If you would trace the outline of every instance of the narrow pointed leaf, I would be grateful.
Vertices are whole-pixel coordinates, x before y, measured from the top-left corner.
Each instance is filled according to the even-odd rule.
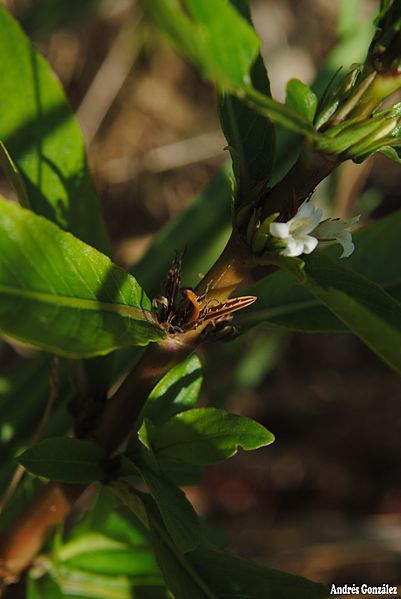
[[[133,277],[112,263],[107,257],[45,219],[0,198],[0,331],[13,337],[55,353],[76,357],[85,357],[107,353],[117,348],[132,345],[143,345],[161,338],[162,332],[156,325],[149,310],[150,306],[148,298]]]
[[[233,165],[233,169],[237,185],[237,196],[240,203],[251,202],[251,193],[255,191],[255,187],[263,181],[266,185],[273,167],[275,136],[274,126],[269,119],[259,114],[248,106],[244,100],[224,92],[220,97],[219,114],[221,123],[228,145]],[[266,96],[271,96],[269,82],[265,66],[260,53],[248,73],[254,87]],[[248,0],[230,0],[250,23],[251,19]]]
[[[240,599],[310,599],[326,599],[328,591],[324,586],[295,575],[268,568],[225,552],[208,547],[201,546],[194,551],[184,554],[180,553],[174,545],[165,528],[154,504],[149,498],[143,497],[142,505],[147,509],[147,525],[150,531],[152,542],[160,568],[168,586],[176,599]]]
[[[389,295],[383,288],[360,275],[341,267],[334,260],[319,254],[309,256],[305,261],[306,265],[303,275],[298,278],[299,282],[336,316],[354,333],[364,341],[373,351],[393,368],[401,373],[401,304]]]
[[[185,553],[196,548],[200,541],[200,530],[198,518],[192,506],[181,489],[166,479],[153,473],[149,470],[145,468],[141,468],[141,475],[148,486],[149,490],[157,505],[166,528],[174,542],[180,551]]]
[[[294,575],[274,569],[264,567],[254,562],[240,558],[232,554],[209,548],[201,547],[190,554],[190,559],[200,576],[205,578],[219,599],[232,599],[241,597],[241,599],[298,599],[302,598],[313,599],[323,599],[327,597],[328,589],[303,577]]]

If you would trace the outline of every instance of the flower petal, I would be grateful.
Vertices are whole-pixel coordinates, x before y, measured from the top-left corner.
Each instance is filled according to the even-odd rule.
[[[309,254],[315,249],[318,244],[318,239],[314,237],[309,235],[306,235],[302,237],[303,246],[303,253],[308,254]]]
[[[293,257],[294,257],[298,256],[302,254],[304,249],[304,245],[302,242],[291,237],[288,238],[284,240],[287,244],[286,248],[280,253],[284,256]]]
[[[321,208],[314,208],[310,202],[304,202],[296,214],[288,223],[290,233],[294,236],[299,236],[303,234],[307,234],[314,230],[319,223],[321,219],[323,212]]]
[[[288,223],[274,222],[270,224],[269,229],[271,235],[280,239],[283,239],[289,237],[290,233],[289,232],[289,227]]]
[[[336,241],[341,245],[343,249],[343,253],[341,254],[340,258],[345,258],[350,256],[353,252],[355,248],[354,244],[352,240],[352,234],[347,231],[343,231],[336,237]]]

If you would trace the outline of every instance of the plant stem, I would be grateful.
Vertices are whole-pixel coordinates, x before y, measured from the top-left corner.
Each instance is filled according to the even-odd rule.
[[[40,550],[50,533],[56,525],[63,521],[70,512],[72,506],[85,488],[79,485],[62,485],[55,482],[51,482],[41,488],[36,496],[23,513],[15,522],[1,541],[0,550],[0,575],[3,587],[0,581],[0,593],[4,586],[17,581],[20,573],[29,566],[35,556]]]

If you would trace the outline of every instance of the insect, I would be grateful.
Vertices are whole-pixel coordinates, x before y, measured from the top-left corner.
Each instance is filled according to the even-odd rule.
[[[257,298],[253,296],[243,296],[220,301],[213,299],[206,301],[212,282],[210,282],[204,294],[199,296],[190,288],[181,288],[181,270],[183,254],[177,253],[162,285],[163,296],[154,299],[152,303],[157,315],[159,323],[163,325],[170,334],[182,333],[194,329],[203,324],[213,325],[213,330],[221,329],[223,324],[230,319],[233,313],[252,304]],[[180,291],[185,300],[179,303],[177,298]],[[220,326],[216,328],[216,323]]]
[[[163,295],[154,299],[152,302],[154,309],[155,309],[160,323],[166,325],[169,329],[175,314],[175,309],[177,298],[181,284],[181,272],[183,253],[179,253],[177,252],[170,268],[167,272],[166,276],[162,284],[162,291]]]
[[[190,289],[183,289],[182,293],[191,305],[191,312],[187,315],[185,323],[182,324],[186,331],[192,329],[202,324],[214,321],[219,321],[228,318],[231,314],[248,306],[255,302],[257,298],[256,296],[242,296],[221,301],[216,301],[212,300],[207,302],[203,307],[201,303],[202,299],[197,296],[195,292]]]

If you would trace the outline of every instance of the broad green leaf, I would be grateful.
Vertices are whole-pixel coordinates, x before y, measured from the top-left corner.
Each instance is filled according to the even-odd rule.
[[[216,83],[218,87],[231,89],[243,87],[259,49],[259,39],[251,26],[227,0],[185,0],[181,2],[177,0],[143,0],[142,4],[144,9],[158,24],[168,36],[178,51],[195,64],[205,77]]]
[[[168,480],[156,474],[145,468],[140,468],[141,474],[149,489],[150,493],[153,497],[157,505],[167,530],[175,544],[183,554],[194,549],[199,545],[200,539],[200,530],[198,518],[192,506],[181,489]]]
[[[312,122],[316,113],[317,105],[317,96],[309,87],[298,79],[294,78],[288,82],[286,90],[286,104],[307,119]]]
[[[52,352],[75,357],[86,357],[107,353],[119,347],[131,345],[143,345],[161,338],[162,333],[148,310],[151,304],[134,278],[115,265],[104,255],[43,218],[10,202],[0,199],[0,330],[4,333]]]
[[[265,322],[270,325],[290,330],[312,332],[343,332],[349,329],[312,295],[286,272],[280,271],[260,281],[246,291],[257,296],[259,300],[247,309],[246,314],[239,316],[238,321],[242,326],[246,327]],[[341,267],[359,273],[383,287],[391,295],[397,299],[401,300],[401,262],[397,260],[389,260],[388,256],[397,256],[399,251],[399,241],[401,233],[401,211],[390,215],[357,231],[353,236],[355,247],[354,253],[341,263]],[[339,245],[325,248],[321,253],[333,258],[340,254]]]
[[[31,209],[55,222],[60,226],[72,232],[81,239],[107,253],[109,247],[93,184],[87,168],[84,144],[81,132],[59,82],[45,61],[31,44],[19,26],[8,13],[4,6],[0,6],[0,103],[1,107],[0,126],[0,138],[23,177]]]
[[[98,446],[91,442],[67,437],[56,437],[46,439],[29,449],[19,456],[19,461],[30,473],[49,479],[69,483],[88,483],[105,478],[105,473],[101,465],[106,453]]]
[[[259,41],[252,27],[239,14],[227,0],[205,0],[201,3],[196,0],[186,0],[187,12],[182,8],[177,0],[142,0],[144,8],[168,35],[178,50],[198,67],[205,77],[215,82],[220,89],[242,94],[249,107],[254,111],[297,132],[319,138],[324,138],[316,132],[309,122],[297,113],[279,102],[275,101],[249,85],[249,72],[256,58],[259,47]]]
[[[156,424],[164,422],[176,414],[189,409],[195,405],[198,397],[203,379],[200,360],[196,355],[192,355],[170,370],[153,389],[148,399],[144,409],[144,416]]]
[[[232,95],[223,93],[220,98],[219,107],[219,114],[221,123],[232,159],[234,175],[237,183],[237,197],[240,203],[251,203],[251,193],[255,193],[255,188],[262,183],[267,184],[273,167],[274,157],[275,135],[274,127],[270,121],[247,106],[243,99],[238,98]],[[251,68],[249,75],[254,87],[267,96],[271,96],[269,82],[265,66],[260,53]],[[248,0],[230,0],[250,23],[251,21]]]
[[[245,450],[253,450],[272,443],[274,439],[273,434],[260,424],[248,418],[213,408],[197,408],[177,415],[158,428],[152,442],[152,446],[157,455],[165,456],[197,465],[205,465],[218,462],[233,456],[240,447]]]
[[[401,373],[401,304],[394,299],[381,287],[358,274],[341,267],[334,261],[325,256],[317,254],[307,257],[304,272],[299,278],[299,282],[343,322],[372,349],[375,353],[396,370]]]

